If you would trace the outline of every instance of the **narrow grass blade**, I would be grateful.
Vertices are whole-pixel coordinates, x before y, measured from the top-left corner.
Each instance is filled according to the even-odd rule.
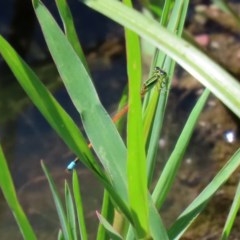
[[[66,0],[55,0],[57,5],[58,10],[62,20],[64,27],[65,33],[74,50],[75,50],[77,54],[81,60],[83,64],[88,71],[89,73],[88,65],[85,56],[83,52],[82,47],[79,41],[76,30],[74,24],[73,18],[70,10]]]
[[[84,209],[82,203],[81,193],[80,190],[80,186],[78,178],[76,171],[75,169],[73,172],[72,181],[73,187],[73,191],[75,203],[76,208],[77,212],[77,217],[79,226],[80,236],[81,240],[86,240],[88,239],[87,234],[86,225],[84,217]]]
[[[141,104],[140,89],[142,72],[141,69],[141,64],[140,41],[138,36],[133,32],[127,29],[125,29],[127,57],[127,68],[129,83],[129,105],[127,129],[127,143],[128,151],[127,163],[128,185],[128,191],[130,207],[132,214],[136,232],[138,233],[138,237],[141,238],[149,234],[149,224],[148,201],[147,194],[148,196],[147,181],[146,162],[142,123]],[[132,4],[131,0],[124,0],[123,2],[132,8]]]
[[[240,84],[229,74],[221,67],[199,50],[192,46],[191,44],[176,36],[159,25],[159,23],[142,15],[138,12],[125,6],[118,1],[108,0],[82,0],[85,4],[107,16],[113,20],[137,33],[144,39],[148,41],[168,55],[197,79],[208,88],[227,106],[240,118]]]
[[[169,232],[169,238],[172,239],[179,239],[189,226],[193,220],[197,217],[199,213],[203,210],[210,199],[214,194],[227,180],[240,165],[240,149],[239,149],[224,166],[207,186],[199,195],[183,212],[178,218],[170,229]]]
[[[109,222],[113,222],[114,214],[114,207],[111,201],[109,193],[106,191],[104,191],[103,202],[102,204],[101,215],[102,216]],[[97,240],[103,240],[107,239],[107,235],[106,228],[100,223],[99,223],[97,235]],[[118,225],[117,227],[119,227]]]
[[[79,157],[81,161],[98,175],[104,178],[104,176],[93,155],[89,149],[84,138],[79,129],[68,114],[64,110],[51,94],[45,87],[41,82],[34,72],[28,66],[8,43],[4,38],[0,36],[0,52],[2,56],[7,63],[14,74],[16,78],[19,82],[32,101],[47,120],[49,123],[62,138],[72,151]]]
[[[146,145],[148,146],[148,144],[147,144],[150,132],[151,132],[152,122],[154,118],[155,112],[157,106],[159,94],[161,90],[156,87],[156,89],[155,87],[151,93],[151,95],[147,105],[146,110],[144,113],[144,133]]]
[[[52,194],[53,198],[56,208],[59,218],[62,231],[65,240],[66,239],[73,239],[73,238],[69,224],[67,220],[67,218],[62,205],[60,197],[57,191],[56,187],[52,178],[49,172],[43,162],[44,161],[41,161],[41,165],[46,177],[47,177],[48,183],[50,187]]]
[[[49,12],[41,2],[37,0],[34,0],[33,3],[35,11],[44,35],[47,45],[56,64],[56,66],[68,92],[73,103],[81,116],[84,128],[94,149],[105,169],[110,180],[116,191],[123,201],[126,203],[128,198],[127,194],[126,171],[126,148],[119,134],[110,117],[101,104],[90,77],[83,64],[67,39]]]
[[[239,181],[235,195],[233,201],[231,208],[226,221],[224,228],[222,233],[221,240],[226,240],[228,239],[231,232],[232,227],[235,220],[238,212],[240,208],[240,181]]]
[[[160,16],[160,20],[159,21],[162,27],[163,26],[167,26],[167,22],[168,23],[170,19],[169,18],[173,19],[172,18],[171,14],[173,6],[174,5],[172,0],[167,0],[163,2],[165,3],[163,4],[162,2],[163,7],[159,6],[157,7],[162,10],[160,10],[161,14],[158,16]],[[161,5],[159,2],[158,5]],[[179,0],[178,2],[180,2]]]
[[[156,158],[157,160],[156,156],[158,148],[159,137],[161,132],[162,127],[164,118],[164,114],[166,106],[167,99],[168,93],[168,88],[169,84],[167,79],[165,86],[161,89],[158,101],[156,108],[156,110],[154,110],[155,116],[153,120],[152,129],[151,127],[151,132],[148,143],[147,160],[147,161],[148,183],[151,184],[152,179],[155,168]]]
[[[34,240],[37,239],[35,234],[18,200],[16,192],[12,178],[3,152],[1,146],[0,147],[0,166],[1,170],[0,179],[0,187],[5,198],[19,227],[19,228],[24,239],[30,239]]]
[[[168,97],[168,93],[171,85],[171,81],[175,66],[175,62],[171,58],[167,56],[162,52],[160,52],[158,48],[155,55],[153,65],[160,66],[167,72],[168,78],[165,85],[161,91],[159,98],[158,96],[158,101],[154,118],[151,130],[147,151],[148,173],[148,180],[150,184],[152,177],[155,168],[156,158],[158,147],[159,136],[160,136],[163,125],[164,115],[167,101]],[[183,29],[189,2],[184,0],[180,1],[175,1],[174,5],[169,1],[165,1],[163,12],[163,15],[161,19],[161,25],[166,26],[168,30],[181,37]]]
[[[168,22],[167,27],[167,29],[173,33],[177,36],[181,36],[183,32],[185,24],[187,14],[189,5],[189,0],[181,0],[179,1],[175,1],[171,14],[171,18]]]
[[[116,240],[121,240],[123,239],[114,229],[111,225],[102,215],[97,212],[96,212],[99,219],[101,223],[104,227],[109,235],[111,239]]]
[[[151,196],[149,194],[149,207],[150,221],[150,225],[151,235],[153,239],[169,240],[170,238],[168,237],[167,230],[162,221],[161,216],[160,216],[158,211],[153,201],[152,200]]]
[[[205,91],[202,95],[193,109],[186,123],[182,132],[170,157],[167,162],[159,179],[152,195],[153,200],[155,203],[158,209],[161,208],[161,207],[165,200],[171,187],[176,175],[177,171],[179,167],[183,156],[187,147],[193,131],[196,124],[199,116],[206,102],[209,95],[209,91],[205,89]]]
[[[62,232],[61,229],[60,229],[58,233],[58,238],[56,239],[60,240],[64,240],[64,237]]]
[[[67,217],[67,221],[69,224],[70,228],[73,238],[73,239],[77,240],[77,234],[76,219],[74,206],[73,199],[70,189],[66,181],[65,182],[65,199],[66,207]]]

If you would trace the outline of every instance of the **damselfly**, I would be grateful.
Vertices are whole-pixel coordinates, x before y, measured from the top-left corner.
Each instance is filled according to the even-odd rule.
[[[166,80],[167,76],[166,72],[159,68],[160,67],[155,67],[154,71],[152,76],[144,82],[141,91],[141,96],[144,96],[147,91],[148,91],[158,83],[159,87],[159,90],[161,90],[164,86],[166,84]]]

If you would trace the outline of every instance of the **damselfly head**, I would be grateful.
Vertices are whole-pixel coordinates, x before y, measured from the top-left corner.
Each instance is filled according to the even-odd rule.
[[[154,69],[154,73],[159,75],[160,76],[165,76],[168,74],[159,67],[157,65]]]

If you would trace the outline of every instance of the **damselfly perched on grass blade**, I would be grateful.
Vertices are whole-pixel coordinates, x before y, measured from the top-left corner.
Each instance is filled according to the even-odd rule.
[[[161,91],[161,89],[165,86],[167,78],[167,73],[160,68],[155,66],[152,76],[145,81],[142,86],[141,92],[140,93],[142,98],[143,96],[155,86],[157,86],[158,90]],[[117,113],[113,116],[112,121],[115,123],[128,112],[128,105],[127,105],[124,107]],[[67,167],[67,171],[71,171],[76,167],[79,160],[80,159],[76,158],[74,160],[69,163]],[[92,146],[91,142],[90,144],[89,142],[88,147],[91,148]]]
[[[152,76],[144,82],[141,91],[141,95],[144,96],[146,92],[147,92],[153,87],[157,84],[159,85],[159,90],[161,90],[164,86],[166,83],[167,73],[160,68],[159,67],[155,67],[154,71]]]

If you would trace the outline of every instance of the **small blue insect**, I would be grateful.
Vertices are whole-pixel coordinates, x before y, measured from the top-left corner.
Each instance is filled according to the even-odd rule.
[[[67,169],[69,171],[73,171],[73,169],[75,169],[78,164],[79,160],[80,159],[76,158],[68,164]]]

